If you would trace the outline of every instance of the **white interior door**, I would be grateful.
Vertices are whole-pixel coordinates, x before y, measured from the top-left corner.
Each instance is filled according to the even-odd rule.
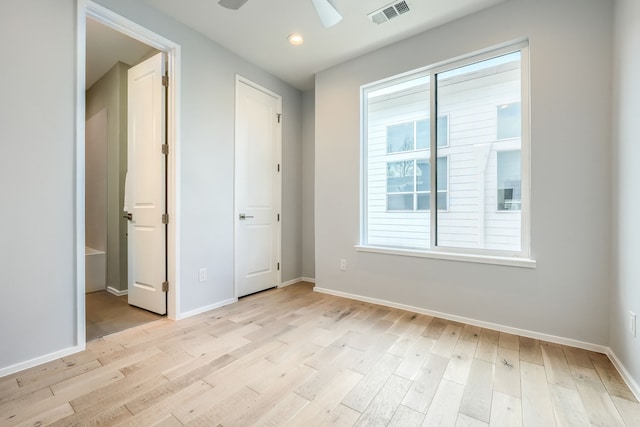
[[[162,151],[162,146],[165,141],[165,116],[164,112],[166,92],[162,82],[165,64],[163,53],[159,53],[129,70],[128,75],[128,165],[125,201],[127,213],[131,214],[128,229],[128,303],[159,314],[166,314],[166,292],[163,292],[163,284],[166,280],[166,226],[163,222],[163,215],[166,211],[166,159]]]
[[[280,169],[281,135],[280,119],[281,97],[237,79],[236,105],[235,180],[235,232],[235,273],[237,296],[243,296],[279,285],[280,203]]]

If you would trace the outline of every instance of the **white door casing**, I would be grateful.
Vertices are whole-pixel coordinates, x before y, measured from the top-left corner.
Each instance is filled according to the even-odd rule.
[[[240,297],[279,285],[280,281],[279,263],[280,251],[281,154],[281,97],[244,79],[237,77],[236,82],[235,190],[235,277],[236,295]]]
[[[128,228],[128,298],[129,304],[160,314],[166,314],[166,292],[163,292],[163,284],[166,280],[166,226],[162,220],[166,210],[166,159],[161,147],[165,142],[165,115],[164,111],[166,92],[161,79],[164,75],[165,61],[163,53],[159,53],[128,70],[128,167],[125,194],[125,208],[131,215]]]

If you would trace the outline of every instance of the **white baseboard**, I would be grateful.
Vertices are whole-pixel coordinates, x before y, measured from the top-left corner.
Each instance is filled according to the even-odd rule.
[[[607,354],[608,347],[576,340],[507,326],[478,320],[422,308],[398,303],[390,301],[356,295],[324,288],[320,288],[316,286],[313,291],[375,304],[427,315],[493,330],[546,341],[569,346]]]
[[[619,359],[615,354],[611,348],[608,348],[607,354],[618,371],[638,401],[640,401],[640,386],[633,378]]]
[[[298,278],[284,282],[281,283],[278,287],[278,288],[282,288],[298,283],[302,280],[301,278]]]
[[[284,282],[279,285],[278,288],[281,288],[289,286],[300,282],[306,282],[315,283],[315,279],[303,277],[302,277]]]
[[[239,300],[236,298],[233,298],[219,302],[184,313],[180,313],[176,316],[176,320],[180,320],[184,319],[218,308],[237,302]]]
[[[0,378],[11,374],[43,364],[85,350],[85,344],[72,347],[42,356],[23,362],[18,363],[4,368],[0,368]]]
[[[128,295],[128,290],[118,290],[110,286],[107,286],[107,291],[112,294],[116,296],[121,296]]]

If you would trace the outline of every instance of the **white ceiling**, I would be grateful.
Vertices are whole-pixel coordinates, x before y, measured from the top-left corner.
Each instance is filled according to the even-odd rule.
[[[218,0],[142,0],[151,6],[174,18],[249,61],[301,90],[313,88],[315,73],[344,61],[499,3],[506,0],[406,0],[412,11],[381,25],[373,24],[366,15],[392,2],[388,0],[332,0],[343,17],[342,21],[328,29],[323,28],[310,0],[250,0],[240,9],[236,11],[226,9],[218,5]],[[302,46],[293,46],[288,43],[287,36],[295,32],[302,34],[305,41]]]
[[[334,26],[324,29],[310,0],[250,0],[240,9],[236,11],[225,9],[218,4],[218,0],[140,0],[188,26],[240,56],[301,90],[306,90],[314,87],[314,76],[317,72],[347,60],[494,5],[506,0],[406,0],[412,11],[381,25],[372,23],[366,15],[392,2],[388,0],[332,0],[344,19]],[[87,19],[87,87],[89,87],[119,60],[133,66],[142,58],[148,56],[153,49],[92,20]],[[301,33],[306,41],[300,46],[293,46],[288,43],[287,36],[295,32]]]

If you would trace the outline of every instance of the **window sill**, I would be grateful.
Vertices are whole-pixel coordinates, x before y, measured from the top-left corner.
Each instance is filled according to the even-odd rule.
[[[477,263],[527,268],[536,268],[536,261],[528,258],[506,257],[487,255],[466,254],[447,252],[440,252],[424,250],[419,250],[392,248],[376,246],[360,245],[355,246],[356,251],[400,256],[404,256],[445,260]]]

